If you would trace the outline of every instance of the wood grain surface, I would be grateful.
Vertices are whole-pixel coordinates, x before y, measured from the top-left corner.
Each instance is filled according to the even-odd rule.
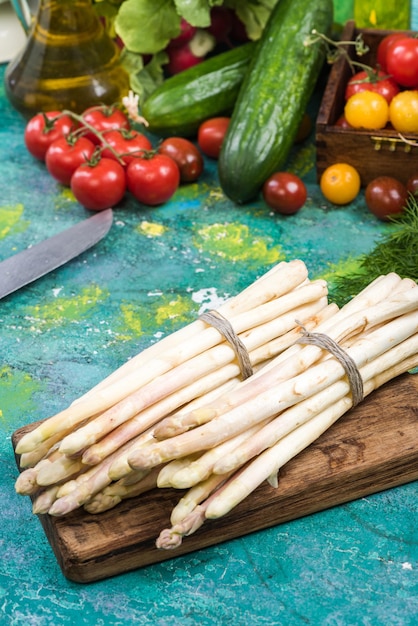
[[[40,520],[64,575],[72,581],[85,583],[99,580],[188,553],[263,529],[418,479],[418,375],[406,374],[392,381],[372,394],[358,406],[347,413],[313,444],[288,463],[280,472],[278,489],[265,483],[224,518],[207,521],[195,534],[185,538],[181,546],[173,551],[158,550],[154,544],[160,531],[169,526],[170,511],[184,492],[171,489],[159,489],[121,503],[112,510],[96,515],[79,510],[63,518],[40,515]],[[15,431],[12,438],[14,448],[25,432],[34,428],[33,424]]]

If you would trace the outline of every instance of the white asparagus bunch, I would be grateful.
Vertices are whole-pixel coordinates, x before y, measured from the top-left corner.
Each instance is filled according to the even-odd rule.
[[[16,492],[34,496],[34,510],[45,512],[46,505],[51,514],[61,515],[87,503],[99,491],[133,472],[125,460],[132,445],[144,445],[153,438],[155,425],[167,417],[212,401],[217,396],[240,382],[241,372],[234,348],[225,339],[220,331],[203,321],[196,320],[135,356],[60,413],[47,419],[19,440],[16,451],[21,457],[21,466],[24,470],[16,481]],[[280,263],[218,309],[232,325],[246,351],[255,372],[294,343],[298,335],[301,321],[310,329],[337,310],[335,305],[328,305],[326,282],[321,280],[309,281],[305,264],[297,260],[286,263]]]
[[[20,440],[16,450],[22,457],[24,470],[16,481],[16,491],[33,496],[33,512],[61,516],[81,506],[90,513],[99,513],[153,488],[187,489],[170,515],[172,527],[163,530],[157,540],[157,547],[168,550],[179,545],[184,537],[196,531],[206,520],[224,516],[265,481],[276,487],[279,468],[302,451],[354,405],[353,377],[363,394],[360,400],[386,382],[418,365],[418,289],[416,283],[392,273],[378,278],[341,309],[328,302],[325,281],[309,281],[304,264],[298,261],[279,265],[219,309],[229,319],[248,356],[255,373],[243,381],[235,351],[218,330],[199,319],[137,355],[62,412],[46,420]]]
[[[157,546],[161,548],[172,548],[180,544],[182,536],[190,534],[202,525],[205,519],[224,515],[266,479],[275,485],[278,468],[313,441],[352,406],[352,398],[348,381],[343,378],[281,413],[272,420],[243,432],[210,449],[197,458],[181,457],[164,468],[171,466],[178,472],[171,472],[170,485],[182,488],[195,484],[180,501],[172,515],[173,528],[164,530],[157,541]],[[366,364],[360,370],[365,396],[392,378],[416,366],[418,362],[417,307],[417,292],[409,294],[405,299],[395,297],[395,309],[382,307],[381,314],[375,318],[375,328],[370,321],[360,334],[361,339],[352,335],[344,342],[350,347],[356,346],[358,355],[365,351],[370,342],[381,346],[374,352],[381,355],[374,359],[372,350],[366,357]],[[408,281],[394,282],[391,275],[386,285],[393,295],[414,288],[415,284]],[[385,324],[378,321],[391,316],[390,309],[394,315],[393,322]],[[386,300],[388,292],[379,288],[381,299]],[[334,369],[335,364],[322,362],[316,367],[321,368],[323,364]],[[206,459],[211,457],[219,462],[207,465]],[[347,307],[353,313],[359,300]],[[195,475],[198,467],[206,468],[199,474]],[[401,313],[410,309],[412,303],[412,313]],[[339,317],[345,317],[346,309]],[[250,379],[240,387],[251,383]],[[284,355],[276,360],[283,360]]]

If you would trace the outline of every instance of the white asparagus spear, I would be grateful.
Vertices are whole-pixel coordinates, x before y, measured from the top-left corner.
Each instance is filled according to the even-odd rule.
[[[34,499],[32,505],[32,510],[33,514],[47,514],[53,502],[55,501],[59,487],[58,485],[53,485],[40,492]]]
[[[30,495],[36,492],[39,488],[40,484],[38,481],[39,474],[43,467],[49,467],[53,462],[62,457],[62,456],[57,449],[49,454],[49,456],[40,460],[34,467],[29,467],[22,471],[15,482],[15,489],[17,493],[24,495]]]
[[[36,466],[39,462],[45,459],[49,455],[57,448],[57,444],[62,438],[61,434],[58,434],[48,439],[37,447],[37,448],[30,452],[20,455],[19,462],[19,468],[32,468]]]
[[[179,331],[177,336],[179,340],[176,347],[163,351],[159,358],[152,360],[155,369],[151,371],[147,359],[141,366],[129,372],[120,379],[116,376],[111,383],[102,386],[92,394],[88,394],[82,399],[44,421],[36,428],[22,437],[16,447],[16,453],[20,454],[32,451],[41,443],[58,432],[63,432],[74,427],[88,417],[105,410],[137,389],[139,385],[148,382],[158,375],[166,371],[179,361],[185,349],[194,346],[197,354],[206,347],[200,348],[203,336],[211,338],[216,343],[220,341],[220,335],[214,328],[207,328],[205,323],[200,320],[191,323],[193,327],[191,341],[183,341],[183,336],[190,333],[190,324]],[[248,311],[253,308],[253,302],[262,303],[267,302],[278,294],[285,294],[307,279],[307,271],[303,262],[297,262],[281,263],[267,273],[268,277],[260,279],[241,292],[240,297],[236,296],[218,310],[231,321],[234,317],[235,304],[239,303],[238,310]],[[194,341],[194,330],[198,330],[199,342]]]
[[[212,474],[206,479],[190,488],[182,498],[178,502],[172,510],[170,518],[170,521],[172,525],[178,524],[200,504],[206,500],[230,475],[224,475],[224,476]]]
[[[231,480],[236,479],[242,470],[241,470],[233,477],[226,477],[212,493],[200,504],[198,504],[177,523],[170,528],[161,531],[156,541],[156,547],[159,549],[175,549],[181,545],[183,537],[191,535],[201,527],[207,518],[206,512],[212,501],[216,499],[228,485]]]
[[[130,454],[128,462],[133,469],[150,467],[193,452],[211,447],[244,430],[251,425],[272,416],[331,384],[345,374],[343,366],[332,358],[319,365],[304,369],[303,373],[282,382],[277,386],[276,393],[272,394],[271,387],[266,391],[260,393],[259,381],[264,377],[261,375],[254,379],[254,396],[252,400],[238,405],[228,412],[216,417],[209,422],[193,430],[149,446],[146,452],[139,450]],[[375,332],[378,342],[362,344],[356,350],[351,346],[347,351],[359,367],[416,332],[418,312],[413,312],[396,318]],[[364,329],[374,321],[380,323],[382,317],[388,319],[388,308],[382,304],[378,307],[382,312],[370,309],[359,317]],[[408,299],[392,309],[396,311],[408,310],[410,303]],[[305,346],[304,351],[317,346]]]
[[[213,498],[206,509],[206,518],[212,519],[224,516],[258,487],[265,480],[312,443],[322,434],[351,407],[351,398],[347,396],[293,431],[273,446],[258,456],[241,471],[238,475],[233,477],[217,498]],[[365,386],[366,396],[379,386],[401,373],[398,366],[394,366],[393,370],[389,369],[379,375],[375,381],[369,380]],[[408,363],[403,371],[408,371],[413,363],[418,364],[418,358],[408,359]]]
[[[214,467],[220,459],[227,457],[239,446],[256,436],[258,431],[266,425],[269,420],[265,420],[259,424],[255,425],[217,445],[205,451],[195,460],[182,469],[179,469],[171,478],[171,486],[180,489],[187,489],[209,478],[213,471]]]
[[[36,481],[39,486],[47,486],[65,480],[78,474],[86,469],[86,465],[82,463],[80,459],[74,459],[67,457],[64,455],[60,455],[57,459],[52,462],[48,462],[40,467],[37,473]]]
[[[40,461],[50,457],[53,452],[58,449],[60,443],[63,437],[71,432],[71,429],[66,431],[57,433],[47,439],[37,446],[30,452],[21,454],[19,458],[19,467],[24,468],[33,467]],[[93,415],[87,420],[83,421],[81,425],[87,423],[90,419],[94,419],[97,415]]]
[[[117,483],[112,484],[106,487],[95,495],[91,500],[84,505],[84,509],[88,512],[93,514],[97,514],[113,508],[123,500],[130,498],[136,497],[156,487],[157,485],[158,468],[156,468],[146,473],[141,479],[130,485],[125,485]]]
[[[32,495],[39,489],[39,485],[37,483],[37,472],[35,468],[28,468],[21,472],[15,482],[15,490],[17,494],[24,495]]]
[[[163,466],[158,474],[157,485],[160,488],[166,488],[171,487],[171,480],[174,475],[179,471],[185,468],[187,469],[189,465],[197,459],[202,453],[197,453],[178,459],[176,459],[164,465]]]
[[[65,495],[56,499],[47,513],[54,516],[63,516],[85,504],[91,500],[95,495],[109,485],[112,481],[109,475],[109,469],[118,454],[123,453],[131,445],[131,441],[119,450],[110,455],[99,464],[91,467],[86,472],[88,478],[78,481],[75,488]]]
[[[134,438],[128,442],[123,446],[113,453],[113,459],[108,469],[108,473],[109,477],[112,481],[116,481],[127,476],[132,472],[132,468],[128,465],[127,460],[130,451],[137,447],[144,446],[154,441],[153,432],[153,427],[151,427],[136,438]]]

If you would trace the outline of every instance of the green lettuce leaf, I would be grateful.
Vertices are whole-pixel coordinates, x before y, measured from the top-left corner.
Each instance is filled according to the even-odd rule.
[[[125,0],[121,5],[115,20],[115,30],[126,46],[130,51],[143,54],[153,54],[165,48],[171,39],[177,36],[180,31],[180,16],[176,10],[173,0]]]
[[[125,49],[121,56],[121,60],[124,67],[130,75],[130,84],[131,88],[139,97],[140,106],[144,101],[164,80],[164,75],[163,66],[168,62],[168,56],[163,50],[153,55],[150,61],[144,66],[142,56],[131,52]]]
[[[259,39],[272,10],[279,0],[248,0],[244,1],[238,0],[227,0],[224,4],[235,11],[240,20],[245,24],[247,34],[250,39],[254,41]]]
[[[210,24],[210,11],[213,6],[221,6],[225,4],[223,0],[174,0],[174,1],[178,14],[188,22],[194,26],[201,28],[207,28]]]

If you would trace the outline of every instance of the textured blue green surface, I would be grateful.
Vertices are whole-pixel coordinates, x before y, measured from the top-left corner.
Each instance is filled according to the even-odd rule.
[[[293,154],[288,167],[304,176],[309,188],[309,202],[298,215],[287,218],[272,215],[260,199],[244,209],[236,207],[223,196],[218,184],[214,163],[207,162],[202,181],[179,191],[170,203],[152,210],[129,201],[115,210],[115,222],[109,235],[98,246],[51,274],[0,302],[0,623],[15,626],[58,626],[77,623],[90,626],[136,624],[158,626],[330,625],[403,626],[415,624],[418,611],[418,543],[416,482],[170,561],[85,586],[64,579],[37,518],[31,514],[29,500],[16,495],[13,488],[17,474],[10,438],[15,429],[58,411],[152,341],[193,319],[202,306],[211,306],[239,290],[281,259],[302,258],[313,276],[330,276],[335,268],[352,268],[353,258],[369,250],[387,226],[376,221],[365,208],[362,198],[349,208],[336,208],[323,200],[314,181],[314,151],[309,141]],[[0,260],[90,215],[50,178],[43,165],[34,161],[23,148],[23,121],[0,94],[0,130],[2,153],[0,176]]]

